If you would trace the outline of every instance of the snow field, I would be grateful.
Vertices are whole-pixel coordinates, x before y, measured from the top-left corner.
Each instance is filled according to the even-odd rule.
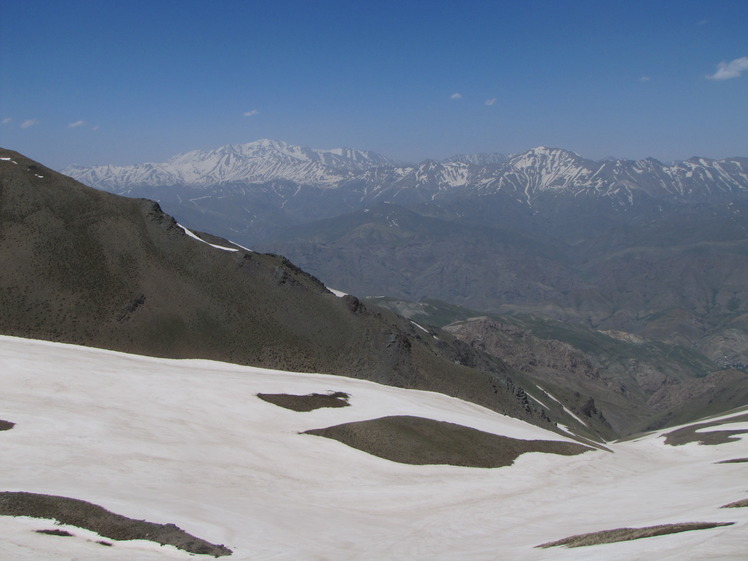
[[[725,504],[748,497],[745,464],[718,464],[714,462],[748,456],[747,440],[716,446],[667,446],[658,434],[610,445],[615,453],[597,451],[571,457],[535,453],[523,455],[511,467],[492,469],[403,465],[377,458],[324,438],[298,434],[305,430],[389,415],[414,415],[455,423],[515,438],[565,440],[556,434],[463,401],[430,392],[397,389],[362,381],[320,374],[289,373],[200,360],[164,360],[46,342],[0,336],[0,418],[17,424],[12,430],[0,432],[0,491],[23,491],[61,495],[93,502],[121,515],[160,523],[170,522],[203,539],[231,547],[235,560],[520,560],[743,559],[748,547],[748,509],[718,509]],[[71,530],[75,538],[33,534],[33,530],[52,527],[48,521],[0,517],[0,559],[28,560],[173,559],[196,558],[181,551],[144,542],[114,542],[114,547],[103,547],[82,530]],[[534,546],[570,535],[614,528],[697,521],[737,522],[734,526],[587,548],[538,550]],[[257,399],[256,393],[322,393],[339,390],[351,394],[351,407],[297,413]]]

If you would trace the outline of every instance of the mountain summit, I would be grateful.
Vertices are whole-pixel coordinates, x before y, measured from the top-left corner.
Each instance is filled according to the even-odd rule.
[[[62,172],[94,187],[117,191],[137,186],[166,186],[179,185],[203,187],[216,184],[233,182],[256,183],[278,180],[321,186],[329,186],[351,177],[357,173],[376,167],[398,165],[395,161],[373,152],[344,148],[325,150],[292,145],[279,141],[265,139],[245,144],[227,145],[211,150],[196,150],[177,155],[162,163],[147,163],[131,166],[113,166],[107,165],[88,167],[70,166]]]

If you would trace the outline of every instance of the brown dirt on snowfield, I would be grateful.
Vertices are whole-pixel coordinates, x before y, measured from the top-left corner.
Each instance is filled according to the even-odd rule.
[[[342,392],[332,392],[328,394],[313,393],[306,395],[278,394],[268,394],[258,393],[257,397],[265,401],[284,408],[299,412],[308,412],[316,409],[325,408],[336,408],[349,406],[348,400],[350,396],[346,393]]]
[[[696,432],[707,428],[716,427],[733,423],[744,422],[748,421],[748,414],[744,414],[726,419],[715,421],[696,424],[681,428],[666,434],[665,444],[677,446],[693,442],[698,442],[703,445],[716,445],[740,440],[735,436],[748,433],[747,429],[739,430],[721,430],[705,432]]]
[[[493,468],[511,465],[521,454],[529,452],[540,452],[564,455],[576,455],[593,449],[572,442],[533,440],[522,440],[493,434],[451,423],[410,416],[392,416],[377,419],[343,424],[326,428],[310,430],[303,433],[334,439],[354,448],[382,458],[401,463],[417,465],[443,464],[467,467]]]
[[[59,523],[93,531],[102,536],[115,540],[132,540],[139,539],[152,541],[162,545],[171,545],[190,553],[209,555],[216,557],[229,555],[233,552],[223,545],[215,545],[191,535],[173,524],[159,524],[140,520],[136,520],[112,513],[97,505],[80,500],[57,496],[20,492],[0,492],[0,515],[11,516],[24,516],[57,520]]]
[[[743,463],[748,463],[748,458],[737,458],[735,459],[725,460],[715,463],[722,464]]]
[[[3,431],[12,429],[15,425],[14,423],[8,421],[0,420],[0,431]]]
[[[559,546],[570,548],[596,545],[626,541],[696,530],[709,529],[717,527],[733,525],[733,522],[722,523],[701,522],[697,523],[684,523],[660,525],[642,528],[622,528],[577,535],[560,540],[539,545],[535,548],[547,548]]]
[[[741,508],[748,507],[748,499],[745,499],[731,503],[727,504],[719,508]]]
[[[74,535],[66,530],[54,529],[41,529],[34,532],[41,534],[57,536],[64,537],[71,537]]]

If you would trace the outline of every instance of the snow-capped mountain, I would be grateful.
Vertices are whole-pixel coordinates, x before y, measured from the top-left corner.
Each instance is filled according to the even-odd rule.
[[[736,369],[704,375],[709,390],[699,395],[693,379],[678,393],[689,398],[687,424],[667,402],[668,429],[648,426],[646,433],[624,441],[609,441],[610,426],[602,412],[630,406],[622,397],[638,390],[634,384],[599,375],[596,366],[569,346],[531,340],[518,329],[510,330],[527,350],[476,326],[483,347],[510,343],[515,364],[532,364],[534,377],[427,323],[390,314],[353,296],[336,294],[283,257],[248,251],[227,240],[183,228],[151,201],[119,197],[83,186],[13,151],[0,150],[0,253],[11,266],[0,268],[0,394],[0,469],[5,481],[0,493],[0,558],[22,561],[170,559],[231,555],[231,559],[450,560],[660,559],[665,560],[744,559],[748,515],[745,491],[747,377]],[[489,228],[473,228],[460,240],[457,221],[429,219],[391,203],[357,213],[374,217],[357,232],[358,239],[394,240],[394,248],[409,246],[414,258],[398,263],[391,248],[383,252],[390,270],[406,273],[408,286],[425,276],[470,272],[497,257],[486,252]],[[741,244],[736,252],[699,260],[656,282],[686,295],[695,283],[703,289],[696,297],[720,323],[739,327],[721,309],[745,318],[745,268],[736,268],[747,253]],[[672,368],[644,369],[648,343],[634,355],[617,354],[644,384],[673,386]],[[497,276],[477,271],[495,282],[505,270],[514,275],[531,256],[534,241],[526,240],[514,261],[500,261]],[[414,235],[450,241],[448,264],[433,271],[434,253]],[[578,375],[611,397],[603,406],[565,383]],[[433,162],[407,169],[415,181],[425,181],[453,168]],[[574,331],[572,340],[612,346],[602,338],[636,339],[609,327],[591,340]],[[655,266],[628,258],[610,277],[632,269],[656,276]],[[645,296],[651,289],[632,284],[616,287],[617,293]],[[470,293],[476,293],[476,277],[452,277]],[[695,277],[702,269],[711,272],[690,285],[666,280]],[[350,217],[335,217],[336,230],[352,229]],[[580,291],[570,295],[579,310],[598,298],[582,300]],[[531,276],[543,284],[555,282],[538,268]],[[526,283],[517,276],[510,290],[516,294]],[[657,247],[655,263],[663,263],[663,249]],[[637,298],[636,313],[649,306]],[[697,355],[676,350],[686,361]],[[514,231],[501,244],[519,239]]]
[[[748,158],[736,158],[721,160],[694,158],[668,165],[651,158],[636,161],[619,159],[615,160],[595,161],[585,159],[572,152],[556,148],[538,147],[527,152],[513,156],[490,177],[483,176],[480,181],[473,182],[473,188],[483,193],[505,192],[514,194],[516,199],[530,205],[538,194],[544,192],[565,193],[575,196],[582,194],[592,194],[631,203],[636,195],[644,193],[657,199],[672,199],[686,202],[705,201],[748,192]]]
[[[205,188],[229,184],[253,185],[281,181],[297,185],[339,190],[347,196],[353,191],[364,203],[372,200],[433,199],[443,195],[477,195],[504,194],[530,207],[541,193],[596,196],[610,199],[623,206],[631,205],[637,196],[644,194],[649,197],[687,202],[711,201],[748,193],[748,158],[717,159],[697,158],[666,164],[651,158],[636,161],[619,159],[593,161],[566,150],[541,146],[513,156],[497,154],[461,155],[442,161],[427,160],[415,165],[403,165],[380,154],[347,148],[324,150],[292,145],[275,140],[261,140],[247,144],[228,145],[209,151],[196,150],[175,156],[165,162],[123,166],[68,167],[62,172],[91,186],[122,193],[143,188],[174,187]]]
[[[208,151],[196,150],[177,155],[162,163],[147,163],[130,166],[117,166],[105,165],[90,167],[70,166],[62,172],[91,186],[121,192],[135,186],[148,186],[153,187],[178,185],[200,187],[234,182],[251,183],[261,183],[277,180],[285,180],[301,184],[328,187],[370,168],[398,165],[395,161],[373,152],[344,148],[325,150],[292,145],[275,140],[261,140],[251,143],[236,145],[227,145]]]
[[[414,166],[402,167],[389,170],[384,169],[374,170],[362,174],[360,182],[366,185],[366,190],[361,197],[368,202],[377,201],[393,201],[402,202],[406,200],[414,201],[436,198],[442,193],[470,187],[475,177],[483,168],[460,162],[436,161],[428,159]]]

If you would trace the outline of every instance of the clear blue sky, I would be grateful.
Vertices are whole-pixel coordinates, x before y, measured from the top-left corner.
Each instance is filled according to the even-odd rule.
[[[589,1],[585,0],[505,1],[276,1],[0,0],[0,146],[14,149],[58,169],[68,164],[124,164],[164,160],[179,152],[270,138],[320,148],[347,146],[372,150],[409,161],[447,157],[456,153],[495,152],[514,153],[540,145],[567,148],[589,158],[653,156],[661,160],[682,159],[695,155],[710,157],[748,156],[748,1]]]

